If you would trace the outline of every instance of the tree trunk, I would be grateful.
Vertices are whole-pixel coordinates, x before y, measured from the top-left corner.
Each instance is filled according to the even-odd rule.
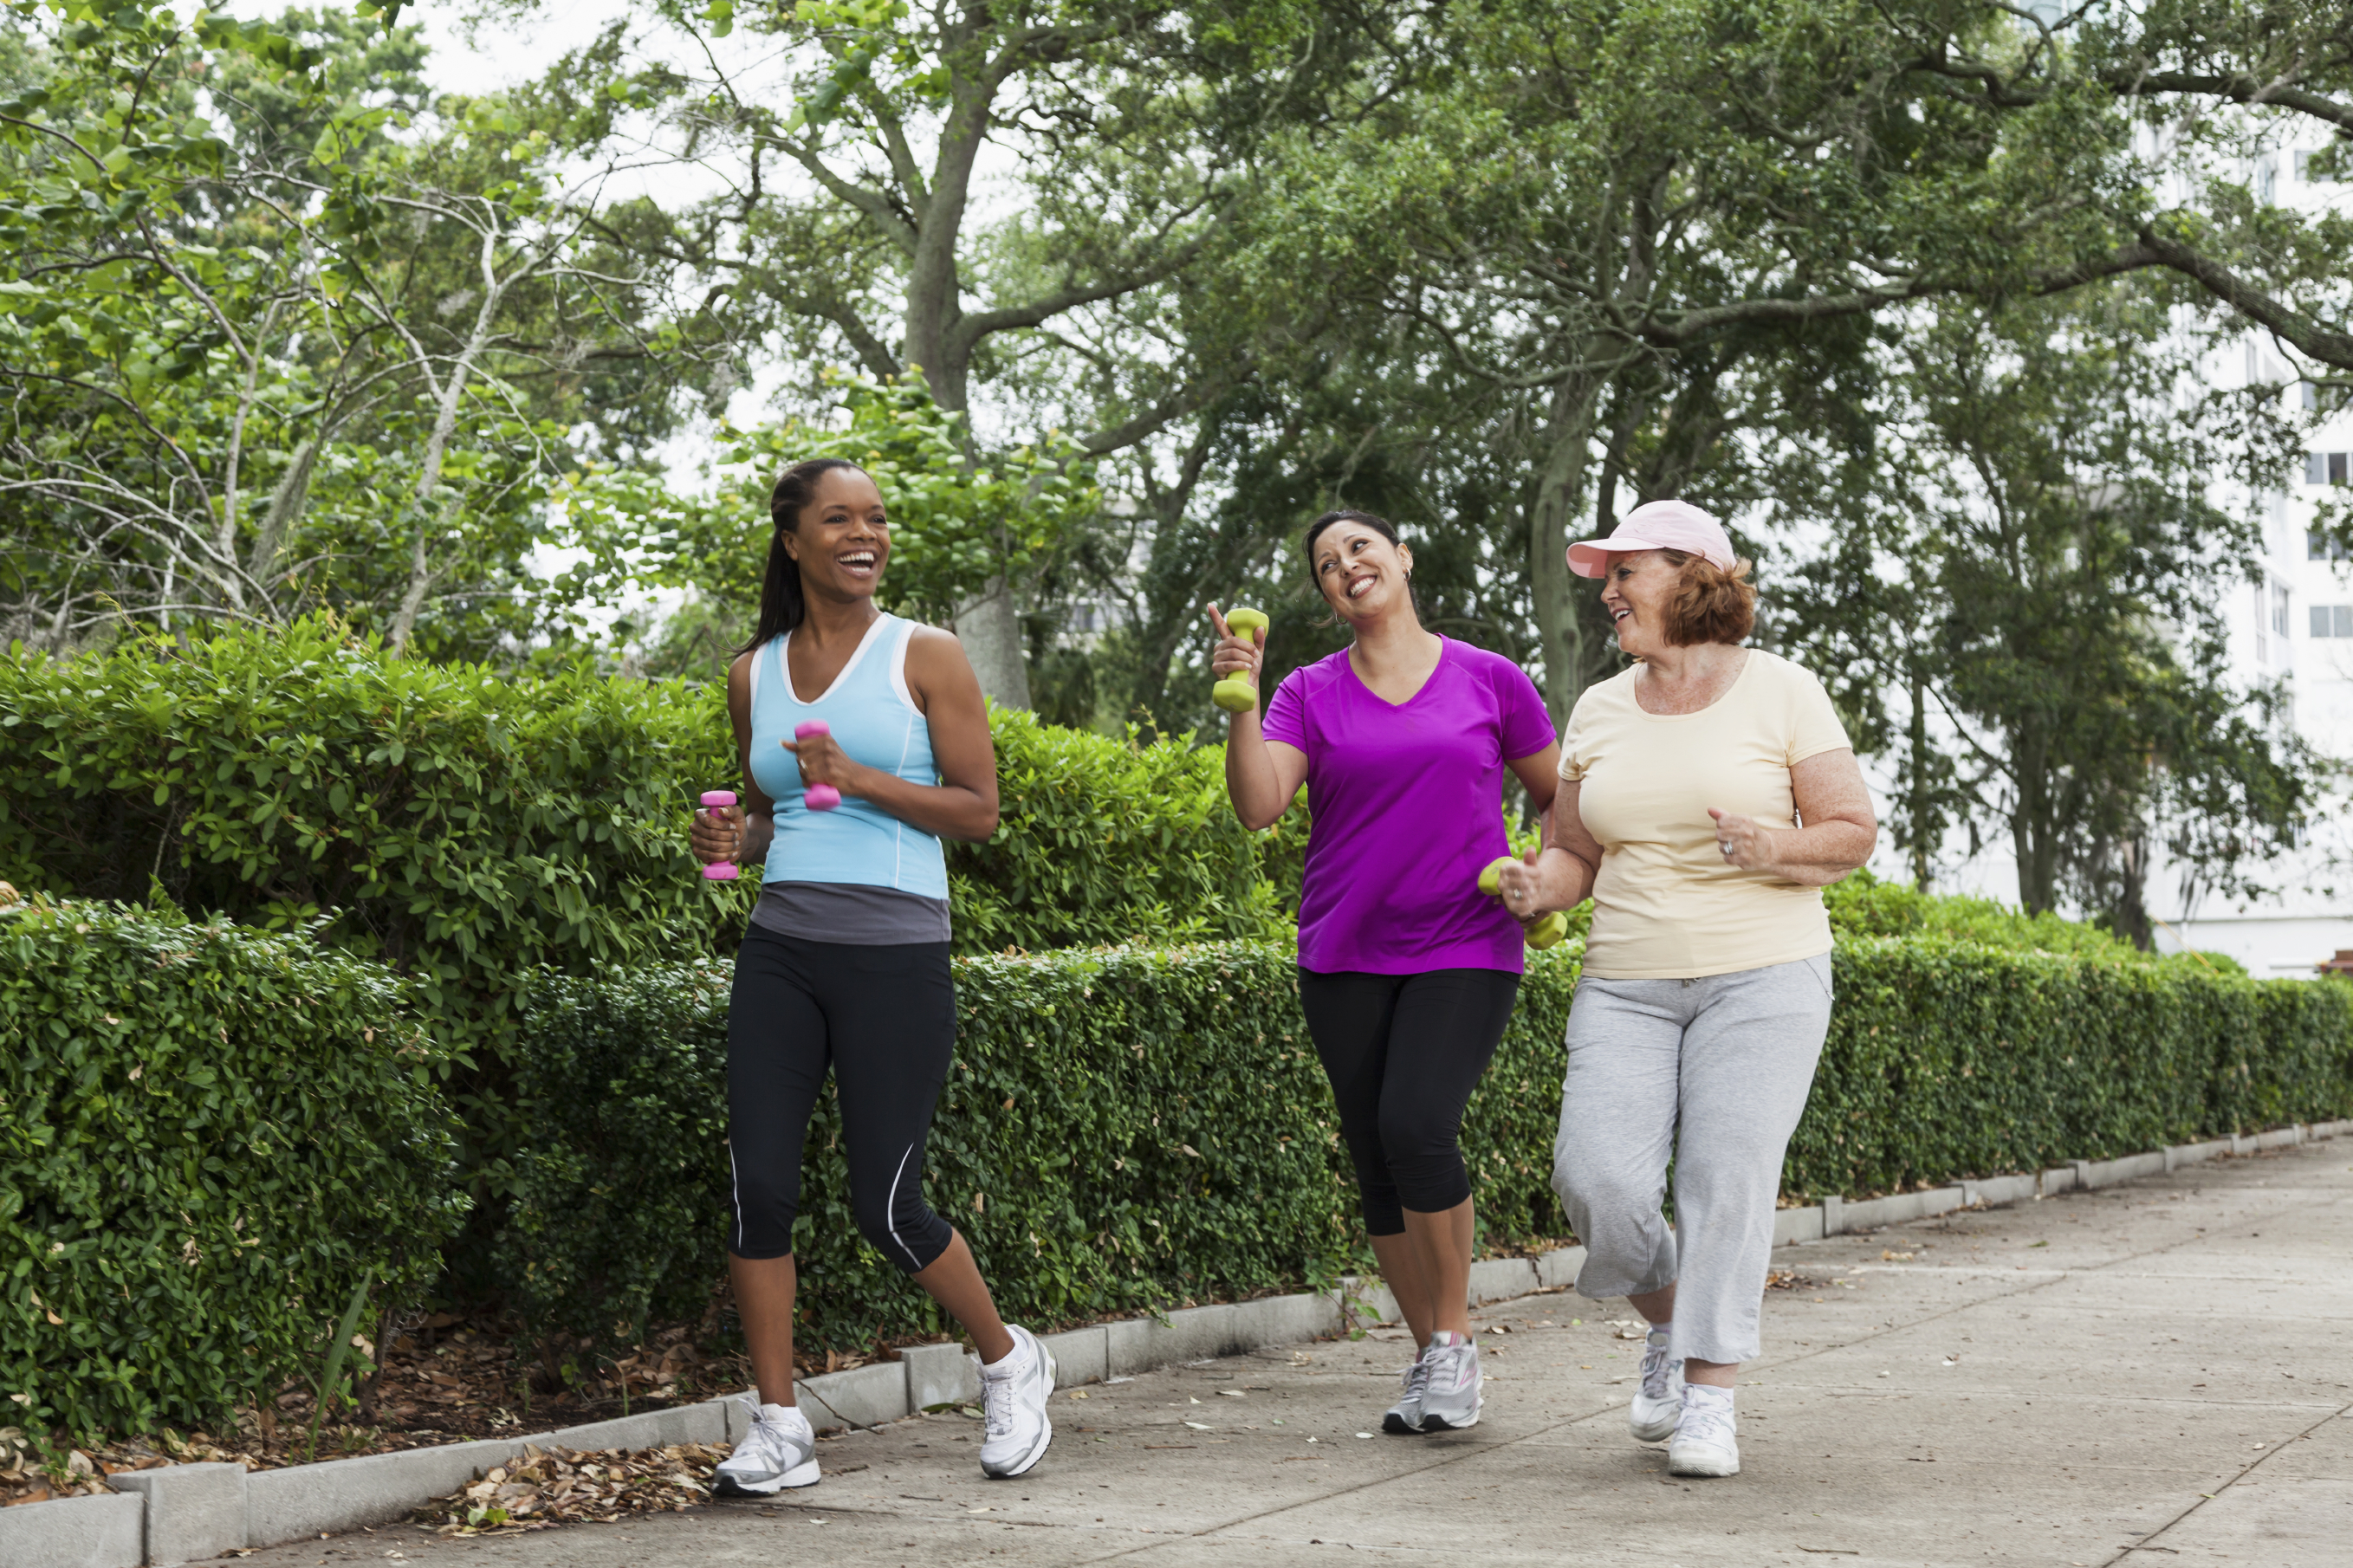
[[[2018,795],[2012,816],[2013,851],[2016,862],[2021,906],[2030,915],[2044,913],[2055,907],[2057,854],[2050,816],[2049,782],[2044,770],[2046,746],[2041,738],[2014,733],[2010,751]]]
[[[429,544],[446,518],[444,510],[434,506],[448,448],[470,377],[489,344],[504,292],[520,278],[528,276],[533,267],[522,266],[514,277],[501,282],[495,272],[499,230],[494,223],[480,229],[479,265],[484,292],[468,341],[438,389],[437,415],[425,446],[412,500],[417,520],[407,584],[390,631],[389,647],[395,657],[405,656],[423,605],[436,574],[431,564]]]
[[[1582,689],[1585,648],[1575,595],[1577,580],[1564,558],[1572,522],[1583,517],[1584,482],[1588,463],[1598,388],[1585,377],[1572,375],[1556,386],[1546,423],[1548,444],[1529,521],[1529,574],[1543,661],[1545,698],[1556,731],[1562,731]]]
[[[1026,710],[1032,709],[1018,609],[1005,578],[992,578],[979,595],[957,609],[954,627],[977,676],[984,695],[1003,707]]]
[[[2119,846],[2116,859],[2117,890],[2111,919],[2114,930],[2143,952],[2154,951],[2152,922],[2146,905],[2146,879],[2148,862],[2147,836],[2145,830],[2133,834]]]
[[[1925,682],[1915,674],[1911,685],[1911,710],[1909,733],[1910,853],[1915,889],[1925,894],[1932,890],[1927,773],[1926,693]]]

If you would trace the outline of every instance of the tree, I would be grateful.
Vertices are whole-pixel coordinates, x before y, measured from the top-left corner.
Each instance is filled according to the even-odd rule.
[[[818,0],[759,11],[663,1],[655,15],[707,63],[693,72],[628,59],[610,39],[565,65],[586,137],[602,138],[610,123],[584,106],[628,101],[666,122],[674,155],[727,174],[727,194],[673,211],[640,202],[602,220],[614,243],[675,268],[681,289],[704,291],[739,344],[776,338],[821,361],[845,354],[882,381],[919,370],[944,411],[966,413],[978,384],[1025,375],[1064,411],[1037,423],[1071,430],[1089,454],[1120,453],[1208,405],[1252,374],[1247,354],[1197,355],[1186,334],[1164,330],[1187,273],[1233,233],[1253,204],[1266,122],[1316,113],[1321,83],[1345,78],[1367,30],[1354,11],[1243,4],[1203,9],[1136,3],[1073,6],[1019,0],[910,5],[900,0]],[[1018,674],[1020,583],[987,583],[956,617],[979,668]],[[789,63],[783,89],[740,75],[713,44],[738,26],[776,40]],[[981,218],[978,196],[991,148],[1019,204],[1004,217]],[[1089,355],[1086,341],[1106,329],[1154,331],[1167,355],[1125,344],[1113,363]],[[1000,680],[992,695],[1021,697]]]
[[[0,113],[0,224],[16,259],[0,291],[0,377],[15,393],[0,426],[0,501],[13,542],[8,616],[18,630],[59,647],[135,617],[168,626],[191,617],[282,624],[322,605],[387,634],[394,646],[478,650],[537,621],[527,565],[544,529],[545,488],[561,466],[563,404],[521,384],[553,360],[586,357],[576,329],[533,341],[551,320],[639,328],[632,280],[598,272],[579,244],[585,201],[554,179],[547,141],[497,103],[452,102],[416,142],[390,139],[422,93],[415,39],[368,40],[349,17],[290,13],[282,26],[69,5],[46,31],[26,4],[15,12],[28,79]]]
[[[2304,219],[2261,200],[2245,176],[2298,127],[2326,127],[2335,140],[2310,170],[2323,179],[2350,174],[2344,143],[2353,137],[2353,17],[2343,7],[2286,0],[2163,0],[2137,5],[2086,4],[2054,13],[2023,12],[1995,0],[1947,0],[1895,12],[1895,26],[1914,51],[1906,68],[1947,83],[1956,100],[2004,114],[2042,115],[2057,105],[2088,112],[2102,101],[2151,132],[2150,174],[2161,159],[2176,179],[2120,183],[2083,193],[2114,231],[2108,254],[2086,259],[2085,277],[2162,268],[2181,278],[2344,382],[2353,368],[2353,305],[2340,262],[2353,238],[2353,216],[2334,213]],[[2168,201],[2168,186],[2189,199]]]
[[[920,619],[944,618],[987,583],[1018,580],[1048,568],[1101,502],[1092,484],[1092,460],[1066,437],[1018,447],[986,467],[973,466],[967,417],[941,408],[915,372],[888,382],[836,371],[826,377],[848,419],[841,425],[794,421],[747,430],[722,426],[708,491],[681,498],[659,478],[640,470],[615,468],[584,474],[565,493],[572,545],[585,553],[565,580],[566,596],[616,603],[627,585],[686,591],[697,610],[664,636],[675,639],[656,653],[657,673],[708,672],[723,665],[756,619],[769,547],[768,490],[781,468],[804,458],[832,457],[857,462],[876,480],[891,521],[892,559],[883,588],[894,608]]]
[[[1919,316],[1891,342],[1882,417],[1893,438],[1879,489],[1840,516],[1838,535],[1777,607],[1811,665],[1831,674],[1870,750],[1898,737],[1895,833],[1924,879],[1948,826],[1991,826],[2010,840],[2023,906],[2038,913],[2071,898],[2146,947],[2151,932],[2142,895],[2154,846],[2210,886],[2238,889],[2294,840],[2316,798],[2323,768],[2288,725],[2284,689],[2239,687],[2229,678],[2222,592],[2255,554],[2255,519],[2216,504],[2217,481],[2234,477],[2244,494],[2266,493],[2301,436],[2273,387],[2215,395],[2198,386],[2200,342],[2179,330],[2180,290],[2126,279],[2058,300],[1985,310],[1955,302]]]

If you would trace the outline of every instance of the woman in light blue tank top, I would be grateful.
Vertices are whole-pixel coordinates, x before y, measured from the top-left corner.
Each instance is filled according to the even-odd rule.
[[[794,1232],[806,1129],[828,1068],[835,1079],[857,1225],[869,1244],[923,1287],[969,1331],[982,1358],[984,1474],[1000,1479],[1026,1473],[1050,1442],[1051,1355],[1026,1329],[1003,1323],[964,1239],[923,1201],[924,1146],[934,1109],[952,1060],[955,1030],[943,837],[981,841],[997,828],[998,795],[986,705],[968,661],[953,635],[881,612],[873,598],[891,551],[887,515],[872,479],[848,461],[817,458],[786,470],[770,499],[774,528],[757,632],[730,669],[729,706],[748,797],[744,805],[697,816],[692,844],[703,861],[765,859],[762,893],[737,959],[729,1024],[730,1272],[759,1392],[753,1431],[718,1471],[720,1491],[761,1496],[818,1480],[812,1429],[797,1409],[793,1384]],[[838,806],[810,810],[812,784],[838,791]],[[813,721],[827,732],[798,737]]]

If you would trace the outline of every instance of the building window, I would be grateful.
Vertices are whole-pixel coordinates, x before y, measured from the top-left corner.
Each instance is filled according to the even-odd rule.
[[[2274,584],[2272,590],[2271,625],[2273,630],[2284,639],[2288,636],[2290,627],[2290,592],[2288,588]]]
[[[2318,184],[2327,183],[2337,183],[2332,176],[2314,174],[2311,167],[2314,161],[2323,154],[2315,151],[2300,151],[2294,153],[2293,161],[2295,178],[2300,182]]]
[[[2317,531],[2307,531],[2307,559],[2312,560],[2329,560],[2343,561],[2353,557],[2353,553],[2342,540],[2331,538]]]
[[[2300,383],[2302,406],[2308,411],[2336,411],[2348,406],[2349,388],[2343,384],[2316,383],[2307,380]]]
[[[2311,485],[2346,485],[2348,481],[2348,454],[2345,452],[2312,452],[2306,454],[2306,483]]]
[[[2309,606],[2310,635],[2316,638],[2353,639],[2353,605],[2316,605]]]

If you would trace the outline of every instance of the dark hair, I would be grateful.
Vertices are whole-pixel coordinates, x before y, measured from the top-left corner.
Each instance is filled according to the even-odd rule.
[[[751,651],[798,626],[807,615],[798,565],[786,547],[785,535],[797,531],[803,510],[812,501],[817,483],[823,474],[837,469],[864,470],[848,459],[827,458],[802,460],[785,470],[772,489],[769,505],[774,529],[764,578],[758,618],[754,635],[739,653]]]
[[[1667,548],[1662,552],[1667,561],[1680,570],[1681,581],[1669,605],[1664,637],[1671,646],[1690,646],[1712,643],[1740,644],[1754,628],[1757,591],[1746,579],[1751,564],[1743,559],[1726,570],[1702,556]]]

